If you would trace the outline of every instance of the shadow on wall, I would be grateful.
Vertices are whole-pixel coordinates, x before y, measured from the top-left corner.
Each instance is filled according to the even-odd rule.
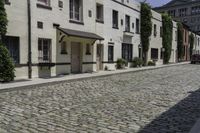
[[[174,106],[167,111],[162,114],[157,118],[138,132],[139,133],[189,133],[191,129],[195,124],[200,117],[200,89],[194,92],[188,92],[191,93],[188,97],[184,99]]]

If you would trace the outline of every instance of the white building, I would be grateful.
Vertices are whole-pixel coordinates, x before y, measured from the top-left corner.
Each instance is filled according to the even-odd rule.
[[[8,26],[8,32],[4,40],[16,64],[16,78],[40,77],[44,77],[60,75],[72,73],[80,73],[104,70],[106,66],[109,69],[115,69],[116,62],[118,58],[123,58],[130,61],[135,57],[142,56],[140,36],[140,4],[129,0],[7,0],[5,6],[9,21]],[[162,62],[161,56],[162,38],[159,34],[160,27],[162,26],[162,22],[161,15],[153,11],[153,16],[152,20],[157,29],[154,28],[154,32],[151,37],[149,60],[155,58],[154,56],[157,56],[158,64]],[[175,53],[172,57],[171,62],[175,62]],[[173,44],[173,50],[176,51],[175,41]],[[177,31],[175,27],[173,31]]]

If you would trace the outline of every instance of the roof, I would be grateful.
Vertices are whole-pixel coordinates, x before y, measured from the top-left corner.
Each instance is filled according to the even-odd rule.
[[[160,7],[156,7],[153,9],[158,10],[164,8],[177,6],[181,5],[185,5],[190,4],[199,3],[200,1],[200,0],[171,0],[171,1],[164,5]]]
[[[83,38],[93,39],[100,40],[104,40],[104,38],[98,35],[93,33],[80,31],[76,30],[67,29],[63,28],[58,28],[58,29],[67,35],[70,36],[78,37]]]

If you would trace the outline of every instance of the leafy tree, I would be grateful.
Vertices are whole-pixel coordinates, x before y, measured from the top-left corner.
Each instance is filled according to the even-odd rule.
[[[190,59],[193,53],[194,43],[194,34],[192,32],[190,35],[189,41],[190,39]]]
[[[178,31],[178,39],[177,43],[178,55],[178,60],[181,61],[179,60],[183,59],[184,53],[183,38],[183,27],[182,23],[178,22],[180,23],[177,23]]]
[[[150,42],[150,38],[152,31],[152,15],[151,8],[148,4],[144,3],[141,3],[141,40],[143,52],[144,58],[144,65],[146,66],[148,62],[147,63],[148,58],[148,54]]]
[[[4,3],[3,0],[0,0],[0,82],[8,82],[14,80],[15,75],[14,73],[15,69],[14,71],[14,65],[12,59],[9,54],[9,52],[5,45],[3,44],[2,43],[2,36],[4,36],[6,34],[7,30],[7,24],[8,22],[6,12],[4,7]]]
[[[164,64],[168,64],[171,56],[172,42],[173,25],[172,18],[167,14],[162,14],[162,18],[163,34],[163,40],[162,44],[164,49],[165,49],[164,56],[163,60]]]
[[[6,34],[7,30],[7,22],[8,24],[7,16],[4,6],[4,0],[0,0],[0,35],[2,36]]]
[[[15,75],[14,72],[14,65],[12,60],[9,54],[9,52],[6,47],[2,44],[0,44],[0,82],[8,82],[14,80]]]

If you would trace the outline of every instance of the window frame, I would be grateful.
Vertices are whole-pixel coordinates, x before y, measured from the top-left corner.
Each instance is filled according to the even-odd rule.
[[[103,4],[96,3],[96,22],[104,22],[104,5]],[[98,15],[100,11],[100,15]],[[100,16],[99,19],[98,16]],[[100,7],[100,8],[99,8]],[[99,9],[99,10],[98,10]]]
[[[69,16],[70,20],[78,22],[83,22],[83,0],[69,0]],[[77,5],[76,1],[79,1]],[[78,4],[78,8],[76,7]],[[78,10],[78,11],[75,10],[79,9]],[[76,16],[77,14],[78,16],[79,17]]]
[[[130,62],[131,60],[132,62],[133,56],[133,44],[123,43],[122,44],[122,58],[125,59],[125,60]]]
[[[119,29],[119,12],[115,10],[112,10],[112,27],[115,29]]]
[[[108,62],[113,63],[114,61],[114,46],[112,45],[108,45]]]

